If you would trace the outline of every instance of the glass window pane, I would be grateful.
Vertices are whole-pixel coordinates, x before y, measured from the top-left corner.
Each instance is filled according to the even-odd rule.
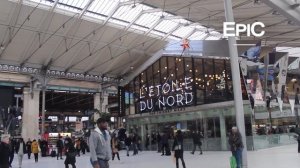
[[[202,63],[203,59],[194,59],[195,75],[195,82],[194,82],[196,90],[197,104],[204,104],[205,87],[204,80],[203,67]]]

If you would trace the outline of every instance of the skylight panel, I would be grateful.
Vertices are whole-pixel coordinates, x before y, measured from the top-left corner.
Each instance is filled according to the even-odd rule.
[[[131,5],[129,5],[121,6],[116,12],[113,16],[115,18],[116,18],[127,21],[128,22],[130,22],[138,15],[144,10],[151,9],[151,8],[141,4],[139,4],[135,7],[134,7]]]
[[[157,30],[167,33],[171,31],[172,29],[178,25],[179,24],[170,20],[162,20],[155,28],[155,30]]]
[[[118,2],[114,0],[95,0],[91,5],[88,10],[96,13],[102,14],[108,16],[113,9],[118,5]]]
[[[87,4],[89,1],[87,0],[59,0],[59,4],[60,3],[74,7],[83,9]]]
[[[183,38],[184,37],[190,33],[194,30],[192,27],[186,26],[182,26],[184,27],[181,27],[174,32],[173,31],[173,35],[175,35]]]
[[[188,38],[191,40],[202,40],[207,34],[205,32],[197,31]]]
[[[27,0],[31,2],[40,3],[48,6],[52,6],[54,3],[52,1],[44,0]]]
[[[146,13],[141,16],[135,23],[142,26],[150,28],[152,26],[160,19],[160,16],[157,14],[162,12],[157,12],[155,13]]]

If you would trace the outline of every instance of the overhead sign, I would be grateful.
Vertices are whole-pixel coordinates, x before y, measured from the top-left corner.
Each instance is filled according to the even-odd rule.
[[[119,114],[120,116],[124,116],[125,114],[125,91],[124,87],[120,87],[119,85],[118,90],[118,102]]]
[[[150,87],[143,86],[140,90],[140,101],[139,103],[141,112],[146,111],[151,111],[164,110],[165,107],[180,107],[184,106],[189,105],[193,102],[194,97],[193,92],[192,80],[193,81],[191,77],[185,77],[183,82],[179,82],[178,80],[168,81],[162,84],[161,84],[154,86],[148,86]]]
[[[265,27],[264,23],[260,22],[256,22],[252,24],[237,24],[234,22],[223,22],[223,33],[225,37],[233,36],[235,37],[239,37],[241,33],[246,33],[247,37],[248,36],[262,37],[265,33],[263,30],[259,32],[257,32],[256,28],[257,26],[263,28]]]

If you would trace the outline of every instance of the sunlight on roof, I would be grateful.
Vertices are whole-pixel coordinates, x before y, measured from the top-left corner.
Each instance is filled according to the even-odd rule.
[[[119,27],[129,27],[128,31],[134,31],[138,30],[140,33],[144,33],[149,32],[153,35],[158,36],[158,38],[166,38],[167,40],[171,40],[183,38],[187,37],[191,40],[200,40],[204,38],[207,40],[218,40],[223,36],[219,32],[213,31],[208,34],[206,33],[207,29],[206,27],[200,25],[200,23],[194,23],[179,16],[174,15],[141,3],[137,3],[131,0],[95,0],[89,5],[90,0],[58,0],[57,8],[71,12],[78,13],[82,13],[84,8],[88,8],[87,9],[84,14],[85,17],[90,17],[91,19],[101,23],[101,21],[108,20],[108,22],[114,24]],[[23,0],[26,1],[40,3],[44,5],[50,6],[54,5],[55,0]]]

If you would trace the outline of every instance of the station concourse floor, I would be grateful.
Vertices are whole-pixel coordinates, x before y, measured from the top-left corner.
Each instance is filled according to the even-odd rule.
[[[297,145],[288,145],[284,146],[248,152],[248,168],[300,168],[300,154],[297,153]],[[110,168],[177,168],[171,156],[161,156],[160,153],[147,151],[140,152],[137,156],[133,156],[127,157],[124,151],[120,151],[121,161],[115,160],[110,162]],[[230,152],[205,152],[200,156],[198,151],[195,155],[191,155],[189,151],[184,152],[184,156],[187,168],[229,168],[229,158],[231,154]],[[28,160],[27,155],[24,155],[23,164],[22,168],[64,168],[64,160],[56,160],[56,158],[48,157],[39,157],[39,163],[34,163],[33,155],[31,159],[32,160]],[[76,165],[77,168],[92,168],[89,161],[89,154],[79,156],[78,158],[77,156]],[[16,154],[12,167],[14,168],[18,168],[18,160]],[[181,162],[179,162],[181,168]],[[71,165],[68,167],[72,167]]]

